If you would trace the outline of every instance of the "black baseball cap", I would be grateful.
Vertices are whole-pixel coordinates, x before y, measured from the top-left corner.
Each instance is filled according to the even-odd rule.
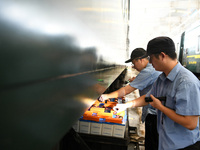
[[[146,57],[151,55],[152,54],[158,54],[162,52],[165,52],[166,54],[168,53],[175,52],[175,45],[172,39],[168,37],[164,36],[159,36],[161,37],[157,37],[149,41],[147,45],[147,54],[144,56],[142,57]]]
[[[137,48],[133,50],[131,54],[130,59],[129,59],[126,61],[124,62],[126,63],[130,62],[135,59],[140,58],[145,58],[142,56],[146,55],[146,51],[142,48]]]

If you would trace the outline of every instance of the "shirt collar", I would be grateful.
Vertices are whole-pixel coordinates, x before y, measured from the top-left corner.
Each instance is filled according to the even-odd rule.
[[[148,67],[152,66],[152,64],[148,63],[146,67]]]
[[[167,77],[166,77],[164,73],[162,73],[160,77],[162,81],[163,79],[163,82],[166,78],[170,80],[170,81],[174,81],[174,80],[178,73],[181,67],[181,64],[178,62],[176,66],[171,70]]]

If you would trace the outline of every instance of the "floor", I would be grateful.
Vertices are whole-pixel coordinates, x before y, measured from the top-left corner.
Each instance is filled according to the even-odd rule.
[[[128,146],[127,150],[136,150],[136,145],[132,143],[131,142]],[[139,149],[140,150],[145,150],[145,147],[144,146],[140,146]]]

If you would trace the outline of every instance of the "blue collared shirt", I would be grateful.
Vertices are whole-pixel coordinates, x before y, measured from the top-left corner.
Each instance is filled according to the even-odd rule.
[[[161,72],[156,71],[150,63],[148,63],[146,67],[146,68],[143,69],[129,85],[135,88],[139,89],[140,96],[147,94],[147,93],[151,88],[153,84],[158,77],[161,73]],[[155,108],[153,108],[150,104],[148,105],[143,107],[142,114],[142,121],[144,122],[147,115],[147,114],[151,114],[155,115],[157,114]]]
[[[190,71],[184,68],[179,62],[166,77],[164,73],[160,75],[156,82],[154,84],[152,88],[147,94],[146,96],[153,95],[156,97],[166,97],[166,101],[164,105],[169,108],[175,111],[177,114],[185,116],[192,115],[200,115],[200,82]],[[173,150],[183,148],[193,144],[200,140],[199,120],[197,126],[194,130],[190,130],[175,122],[169,118],[164,114],[161,111],[157,110],[158,124],[157,126],[159,135],[159,150]]]

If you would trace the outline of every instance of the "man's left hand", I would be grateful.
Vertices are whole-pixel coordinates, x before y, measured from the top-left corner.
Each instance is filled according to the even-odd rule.
[[[154,102],[150,102],[150,103],[154,108],[158,109],[162,106],[163,106],[160,100],[156,98],[152,95],[150,95],[150,96],[153,101]]]

